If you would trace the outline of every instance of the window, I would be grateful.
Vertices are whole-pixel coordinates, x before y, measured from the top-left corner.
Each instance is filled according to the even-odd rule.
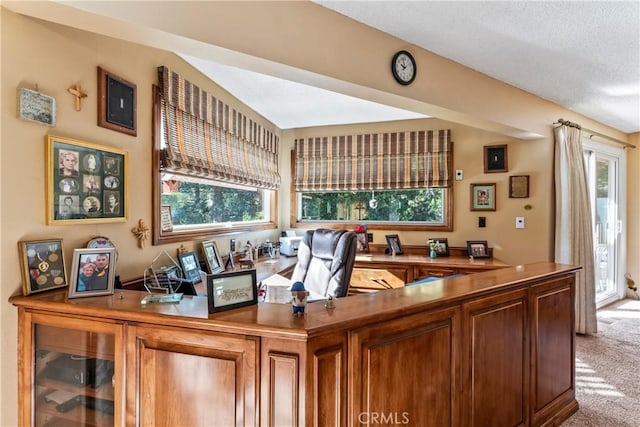
[[[445,206],[446,190],[441,188],[431,189],[399,190],[391,190],[374,192],[325,192],[319,193],[307,192],[299,193],[299,218],[303,221],[348,221],[365,222],[369,224],[376,222],[407,222],[416,224],[440,226],[444,225],[446,217],[445,212]]]
[[[218,224],[226,228],[238,223],[269,221],[270,213],[269,208],[270,200],[268,191],[234,186],[222,183],[204,182],[195,182],[187,177],[173,176],[168,176],[162,182],[161,202],[163,206],[170,206],[173,226],[175,230],[203,227]]]
[[[165,67],[158,67],[160,87],[154,87],[154,147],[153,170],[153,244],[163,244],[236,231],[253,231],[276,228],[276,191],[280,183],[278,172],[278,137],[251,119],[212,96]]]
[[[352,224],[367,222],[368,228],[452,231],[452,218],[451,173],[453,160],[450,130],[430,131],[393,132],[378,134],[338,136],[301,139],[295,140],[295,151],[293,156],[295,196],[292,203],[298,226],[348,227]]]

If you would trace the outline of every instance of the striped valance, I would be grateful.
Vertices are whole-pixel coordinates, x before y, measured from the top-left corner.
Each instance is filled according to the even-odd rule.
[[[344,191],[401,189],[451,186],[452,176],[452,142],[450,138],[451,130],[435,130],[387,133],[308,138],[295,140],[295,172],[294,183],[295,191]]]
[[[161,157],[163,171],[260,188],[277,189],[281,183],[278,171],[279,139],[275,133],[265,128],[252,119],[230,107],[166,67],[158,67],[161,91],[162,127],[164,144]]]

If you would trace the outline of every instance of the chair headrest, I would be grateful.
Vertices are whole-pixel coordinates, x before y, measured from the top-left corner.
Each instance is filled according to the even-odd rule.
[[[324,259],[333,259],[336,248],[341,237],[347,230],[316,229],[313,233],[311,244],[311,252],[313,257]]]

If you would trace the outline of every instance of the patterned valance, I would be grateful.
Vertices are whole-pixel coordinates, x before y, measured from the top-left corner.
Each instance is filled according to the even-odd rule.
[[[435,130],[387,133],[308,138],[295,140],[295,172],[294,183],[295,191],[345,191],[403,189],[433,187],[450,187],[452,180],[452,142],[450,138],[451,130]]]
[[[224,103],[188,81],[176,73],[163,66],[158,68],[162,100],[161,104],[163,121],[162,128],[165,145],[161,153],[162,171],[266,189],[277,189],[281,183],[278,171],[279,139],[275,133],[266,129],[255,121]]]

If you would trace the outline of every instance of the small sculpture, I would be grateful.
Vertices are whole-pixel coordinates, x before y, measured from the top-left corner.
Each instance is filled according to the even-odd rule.
[[[291,304],[292,302],[293,315],[300,317],[304,316],[305,308],[307,304],[307,297],[309,293],[306,290],[303,282],[298,281],[294,282],[291,288],[292,297]]]

